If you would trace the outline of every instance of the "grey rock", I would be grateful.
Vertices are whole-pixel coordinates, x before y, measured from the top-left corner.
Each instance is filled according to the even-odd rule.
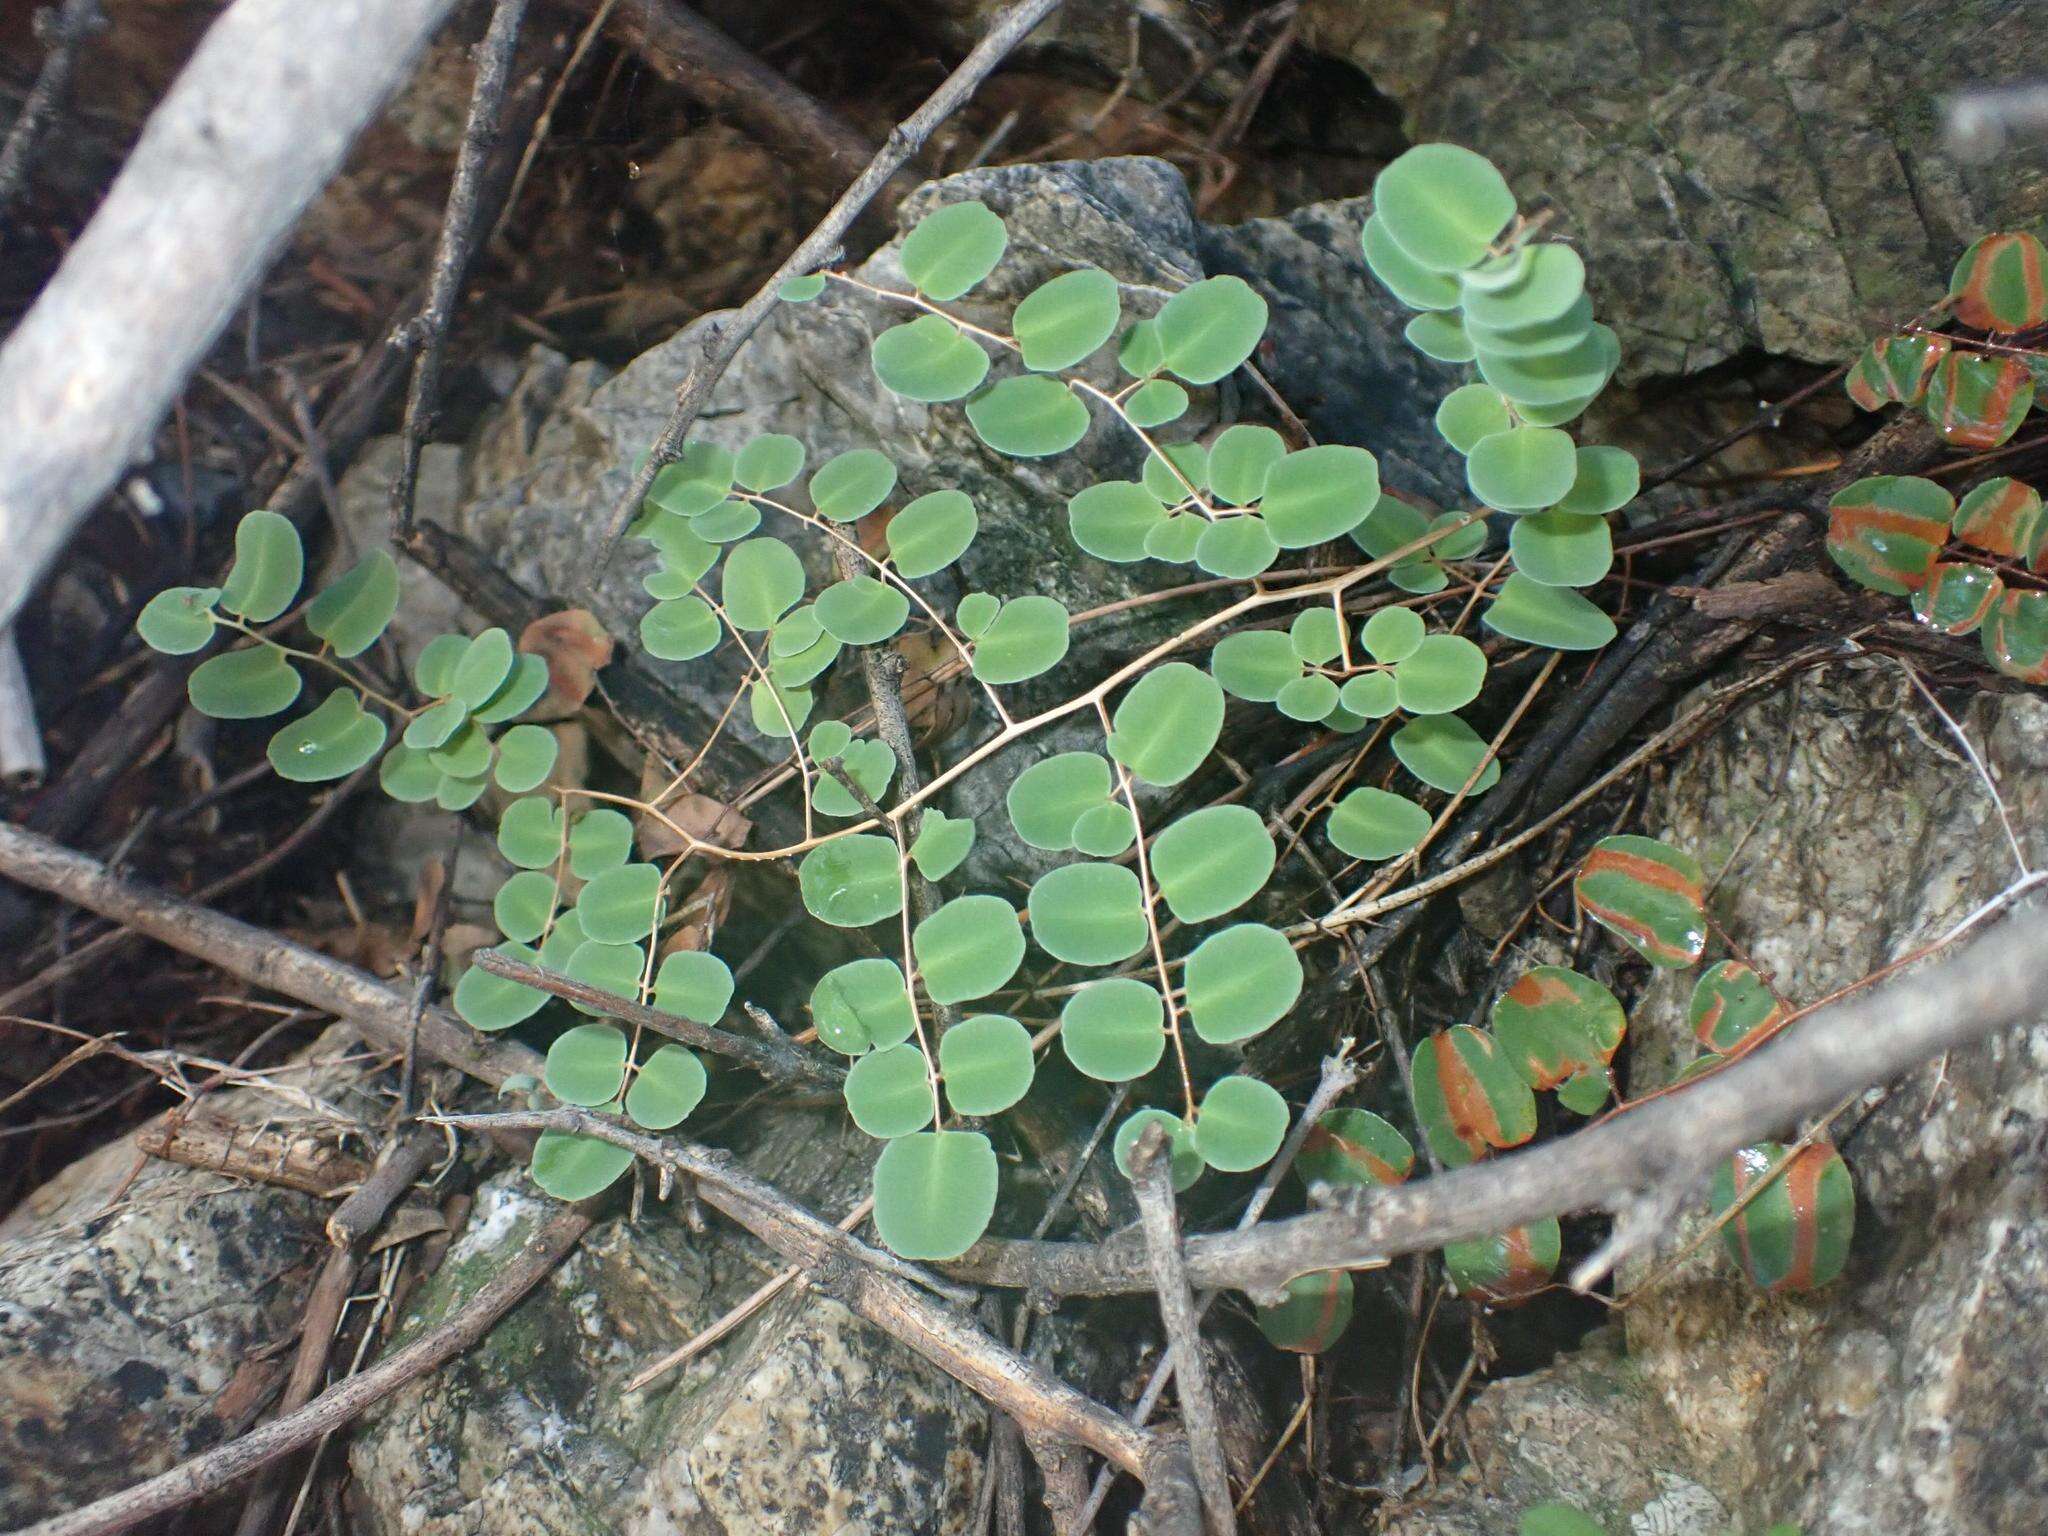
[[[1478,1467],[1395,1528],[1405,1536],[1508,1536],[1526,1504],[1557,1496],[1628,1520],[1629,1531],[1689,1531],[1635,1502],[1669,1481],[1669,1508],[1709,1506],[1679,1485],[1700,1488],[1721,1507],[1700,1530],[1800,1522],[1808,1532],[2015,1536],[2038,1529],[2048,1462],[2048,1024],[2038,1024],[1931,1064],[1852,1105],[1834,1129],[1858,1185],[1858,1231],[1847,1274],[1811,1295],[1765,1296],[1734,1269],[1697,1214],[1624,1274],[1626,1357],[1595,1351],[1481,1392],[1472,1415]],[[1846,661],[1742,709],[1680,764],[1646,809],[1646,829],[1694,852],[1715,875],[1714,918],[1796,1002],[1817,999],[1939,938],[2018,874],[1995,805],[1964,751],[1892,664]],[[2048,700],[2031,694],[1980,695],[1960,720],[1987,766],[2031,864],[2048,850]],[[1662,1086],[1697,1049],[1683,1019],[1693,974],[1659,975],[1631,1010],[1631,1092]],[[1575,1392],[1585,1401],[1580,1418],[1538,1431],[1529,1422]]]
[[[972,1395],[828,1298],[792,1287],[726,1340],[638,1392],[624,1386],[639,1369],[720,1317],[779,1267],[762,1247],[724,1231],[697,1236],[650,1200],[645,1214],[604,1220],[566,1263],[470,1354],[401,1395],[357,1436],[351,1455],[369,1530],[403,1536],[610,1531],[725,1536],[795,1536],[847,1532],[966,1532],[972,1523],[988,1430],[986,1412]],[[756,1117],[741,1139],[746,1165],[814,1209],[836,1214],[865,1195],[874,1145],[834,1113],[791,1111]],[[408,1330],[432,1324],[483,1281],[548,1207],[516,1171],[486,1185],[467,1229],[411,1311]],[[1062,1330],[1053,1364],[1101,1391],[1125,1364],[1114,1347]]]
[[[89,1155],[28,1196],[0,1228],[0,1523],[12,1528],[58,1513],[152,1475],[236,1432],[276,1387],[273,1349],[290,1342],[312,1273],[327,1245],[321,1231],[328,1207],[309,1196],[144,1158],[130,1135]],[[271,1118],[298,1122],[306,1135],[332,1135],[337,1125],[305,1121],[305,1093],[335,1104],[349,1121],[371,1108],[348,1090],[361,1068],[345,1061],[360,1045],[352,1031],[338,1025],[305,1053],[297,1067],[273,1075],[274,1094],[234,1088],[207,1096],[206,1112],[252,1126]]]
[[[1431,0],[1308,0],[1303,9],[1307,45],[1352,60],[1401,105],[1412,138],[1456,140],[1496,160],[1525,203],[1547,197],[1590,264],[1595,297],[1624,340],[1624,379],[1697,370],[1750,347],[1826,361],[1850,356],[1872,328],[1912,317],[1944,292],[1950,267],[1969,240],[1995,229],[2036,225],[2048,211],[2048,156],[2023,148],[1985,168],[1956,165],[1941,145],[1940,98],[1959,87],[2033,77],[2048,69],[2048,42],[2032,0],[1980,0],[1941,6],[1918,0],[1796,0],[1763,8],[1733,0],[1573,0],[1569,3]]]

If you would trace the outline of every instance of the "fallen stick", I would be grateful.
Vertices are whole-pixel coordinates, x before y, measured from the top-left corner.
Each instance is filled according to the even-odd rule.
[[[1595,1209],[1616,1213],[1637,1243],[1647,1239],[1643,1221],[1692,1193],[1718,1161],[1865,1087],[1886,1082],[1921,1063],[2044,1015],[2048,1002],[2038,979],[2039,955],[2048,944],[2048,906],[2018,913],[1953,956],[1815,1010],[1764,1045],[1676,1090],[1552,1142],[1409,1184],[1340,1192],[1329,1208],[1241,1231],[1193,1237],[1185,1247],[1193,1282],[1270,1294],[1301,1273],[1366,1266],[1552,1216]],[[1149,1288],[1145,1250],[1131,1233],[1097,1244],[988,1239],[942,1270],[955,1278],[1069,1294],[1104,1294]],[[1979,920],[2048,882],[2038,874],[2016,885],[1975,914]]]
[[[997,16],[986,35],[922,105],[892,131],[884,145],[821,221],[742,307],[706,327],[701,353],[679,385],[674,406],[642,465],[609,514],[588,581],[592,588],[661,469],[680,455],[687,434],[731,360],[779,301],[779,290],[788,279],[807,274],[834,258],[853,223],[894,175],[917,154],[936,127],[959,108],[1009,53],[1057,7],[1061,0],[1019,0]]]
[[[146,126],[132,155],[50,282],[0,350],[0,492],[0,629],[6,629],[89,510],[144,447],[177,393],[308,203],[332,175],[356,135],[402,79],[452,0],[236,0],[210,29]]]
[[[598,1010],[609,1017],[637,1025],[703,1050],[742,1062],[771,1081],[836,1091],[845,1085],[844,1070],[804,1055],[788,1042],[777,1044],[766,1038],[738,1036],[641,1003],[550,968],[512,958],[492,950],[480,950],[473,959],[479,970]]]
[[[1237,1529],[1218,1417],[1207,1361],[1201,1349],[1199,1319],[1182,1256],[1180,1227],[1174,1201],[1166,1134],[1157,1122],[1146,1126],[1133,1149],[1131,1162],[1154,1285],[1168,1345],[1177,1361],[1181,1415],[1187,1431],[1206,1529],[1214,1536],[1236,1536]]]
[[[1240,1231],[1197,1235],[1184,1244],[1189,1278],[1196,1286],[1273,1294],[1304,1272],[1365,1267],[1550,1216],[1595,1209],[1618,1213],[1690,1191],[1720,1159],[1859,1089],[1889,1080],[1924,1061],[2043,1015],[2036,956],[2048,943],[2048,907],[2019,912],[1953,957],[1817,1009],[1765,1045],[1681,1088],[1556,1141],[1409,1184],[1340,1195],[1334,1207]],[[0,874],[107,915],[240,976],[354,1021],[381,1042],[402,1049],[411,1017],[410,1000],[356,969],[261,930],[113,876],[99,862],[0,823]],[[1126,1231],[1098,1244],[990,1238],[939,1270],[951,1279],[1062,1294],[1127,1294],[1151,1289],[1146,1250],[1137,1233]],[[481,1037],[452,1015],[431,1008],[421,1016],[420,1050],[495,1087],[512,1074],[540,1075],[540,1057],[514,1042]],[[2034,875],[1977,912],[1980,922],[2048,881]]]
[[[17,1531],[11,1536],[107,1536],[220,1491],[267,1464],[324,1437],[403,1388],[468,1350],[567,1255],[591,1225],[591,1218],[578,1207],[562,1207],[514,1253],[501,1260],[484,1286],[449,1318],[368,1369],[341,1382],[301,1408],[131,1488]]]
[[[0,822],[0,876],[59,897],[124,924],[175,949],[201,958],[236,976],[353,1022],[381,1045],[402,1051],[411,1033],[412,1001],[367,973],[257,927],[111,873],[102,863],[21,829]],[[479,1034],[457,1016],[438,1008],[426,1008],[419,1017],[419,1046],[425,1053],[495,1087],[513,1075],[539,1076],[544,1068],[539,1054],[515,1042]]]
[[[877,146],[847,119],[792,83],[690,7],[673,0],[617,0],[610,24],[645,62],[706,108],[735,118],[768,143],[791,154],[794,174],[840,185],[876,157]],[[899,172],[883,183],[876,200],[886,209],[916,187],[918,178]],[[597,0],[581,0],[594,10]]]
[[[436,251],[426,304],[413,322],[411,335],[417,345],[400,432],[400,459],[390,491],[393,543],[403,543],[413,526],[419,465],[424,440],[432,425],[439,394],[443,350],[455,307],[479,237],[490,225],[481,217],[482,187],[491,154],[500,136],[513,59],[527,0],[496,0],[490,24],[476,51],[477,64],[470,103]]]

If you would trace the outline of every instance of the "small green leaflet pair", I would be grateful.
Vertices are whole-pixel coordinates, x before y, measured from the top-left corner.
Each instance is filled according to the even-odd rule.
[[[2032,408],[2047,359],[2034,352],[2006,345],[2003,339],[2048,322],[2048,287],[2043,284],[2048,251],[2035,236],[2019,232],[1988,235],[1969,247],[1953,270],[1949,294],[1952,315],[1962,324],[1999,339],[1981,352],[1966,338],[1955,338],[1916,327],[1874,341],[1847,374],[1846,392],[1861,409],[1874,412],[1890,402],[1920,407],[1950,445],[1977,451],[1998,447],[2011,438]]]
[[[437,802],[449,810],[464,809],[481,795],[492,778],[515,794],[533,788],[553,771],[557,748],[555,737],[539,725],[517,725],[494,738],[487,728],[511,721],[538,701],[549,683],[545,660],[517,654],[503,629],[471,638],[443,634],[423,649],[414,676],[428,704],[406,715],[403,740],[385,753],[389,727],[379,711],[405,713],[339,664],[360,657],[383,633],[397,609],[398,577],[394,561],[382,550],[367,555],[306,605],[301,621],[322,646],[317,653],[292,649],[252,631],[282,618],[298,597],[304,578],[304,551],[296,528],[279,514],[258,509],[237,525],[235,559],[222,588],[169,588],[151,599],[137,618],[137,632],[150,647],[174,656],[202,651],[222,629],[248,637],[250,643],[200,662],[187,684],[191,702],[202,714],[232,720],[268,717],[290,708],[302,691],[301,663],[338,673],[344,685],[273,735],[267,754],[280,777],[300,783],[345,778],[383,754],[379,783],[394,799]]]
[[[1360,233],[1366,264],[1397,299],[1422,313],[1407,327],[1410,343],[1438,362],[1473,365],[1480,378],[1451,392],[1437,412],[1438,432],[1467,459],[1468,488],[1482,504],[1514,516],[1508,549],[1515,569],[1481,617],[1486,626],[1513,640],[1564,650],[1598,649],[1616,633],[1610,619],[1577,590],[1603,580],[1613,563],[1608,517],[1636,497],[1641,477],[1635,459],[1619,448],[1578,446],[1562,428],[1581,414],[1612,378],[1621,354],[1613,330],[1594,321],[1581,258],[1569,246],[1536,241],[1501,173],[1483,157],[1452,144],[1425,144],[1409,149],[1383,170],[1374,186],[1374,210]],[[1421,531],[1414,513],[1401,531]],[[1380,548],[1399,547],[1385,535]]]
[[[2048,592],[2008,586],[1995,562],[2009,562],[2015,574],[2048,572],[2048,515],[2035,488],[2009,477],[1993,477],[1970,489],[1959,505],[1949,491],[1932,480],[1913,476],[1875,476],[1856,481],[1831,498],[1826,548],[1839,568],[1866,589],[1909,598],[1917,619],[1955,637],[1977,632],[1985,658],[1996,670],[2025,683],[2048,684]]]
[[[1462,635],[1428,634],[1423,620],[1411,609],[1397,606],[1380,609],[1360,628],[1355,651],[1336,611],[1321,606],[1300,612],[1286,631],[1248,630],[1224,638],[1211,653],[1211,672],[1225,691],[1245,700],[1271,703],[1285,716],[1347,734],[1401,710],[1413,716],[1390,740],[1397,758],[1418,780],[1447,793],[1483,793],[1499,780],[1499,765],[1487,759],[1487,743],[1452,713],[1479,696],[1488,668],[1483,650]],[[1356,858],[1385,859],[1410,850],[1427,829],[1429,817],[1413,802],[1383,790],[1355,790],[1334,810],[1327,827],[1338,848]]]
[[[1176,564],[1193,564],[1211,575],[1245,580],[1271,568],[1283,550],[1305,549],[1353,531],[1370,516],[1381,499],[1376,459],[1364,449],[1327,444],[1288,452],[1279,433],[1265,426],[1241,424],[1227,428],[1210,444],[1178,443],[1148,454],[1139,480],[1109,480],[1087,487],[1068,500],[1069,527],[1076,544],[1095,557],[1122,564],[1148,558]]]

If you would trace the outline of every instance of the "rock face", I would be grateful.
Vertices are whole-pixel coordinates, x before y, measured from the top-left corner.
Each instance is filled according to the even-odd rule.
[[[1769,1297],[1748,1284],[1713,1239],[1680,1258],[1704,1227],[1699,1216],[1624,1278],[1626,1351],[1586,1349],[1553,1368],[1487,1388],[1472,1410],[1478,1466],[1394,1527],[1403,1536],[1512,1536],[1521,1510],[1543,1498],[1565,1497],[1630,1533],[1711,1536],[1793,1520],[1810,1532],[2006,1536],[2037,1530],[2048,1483],[2048,1027],[2047,1022],[1951,1057],[1851,1106],[1833,1130],[1858,1184],[1858,1230],[1847,1274],[1810,1296]],[[1812,1001],[1935,940],[2016,877],[2018,867],[1993,803],[1963,750],[1893,666],[1843,663],[1745,709],[1686,758],[1648,809],[1644,825],[1721,872],[1713,914],[1794,1001]],[[2048,853],[2048,701],[2031,695],[1981,695],[1960,721],[1990,770],[2030,864]],[[1696,1051],[1683,1017],[1692,976],[1661,976],[1631,1011],[1631,1091],[1659,1087]]]
[[[1306,0],[1307,45],[1351,60],[1400,105],[1413,138],[1454,140],[1493,157],[1525,200],[1548,196],[1590,264],[1601,312],[1622,334],[1625,378],[1698,369],[1751,346],[1823,361],[1849,356],[1872,326],[1908,319],[1942,294],[1954,258],[1981,232],[2037,224],[2048,212],[2048,157],[2021,149],[1983,168],[1957,165],[1941,142],[1941,97],[1960,86],[2033,77],[2048,67],[2048,41],[2033,0],[1974,0],[1947,6],[1916,0],[1794,0],[1762,7],[1734,0]]]
[[[789,1289],[728,1338],[640,1391],[626,1390],[627,1379],[750,1295],[777,1268],[764,1250],[721,1227],[697,1236],[650,1200],[641,1220],[620,1214],[598,1225],[564,1265],[470,1354],[404,1394],[360,1432],[350,1452],[367,1529],[396,1536],[616,1531],[625,1536],[747,1536],[754,1532],[965,1532],[973,1512],[987,1418],[972,1396],[825,1297]],[[866,1191],[871,1143],[833,1113],[779,1113],[748,1139],[747,1164],[819,1211],[849,1209]],[[549,1204],[517,1170],[486,1185],[468,1226],[409,1316],[408,1330],[431,1324],[473,1291],[544,1215]]]
[[[321,1229],[328,1207],[309,1196],[143,1158],[129,1136],[77,1163],[28,1198],[0,1229],[0,1524],[11,1529],[114,1491],[236,1433],[276,1389],[284,1363],[268,1353],[293,1336],[311,1274],[327,1247]],[[307,1053],[305,1067],[273,1077],[281,1089],[342,1096],[358,1069],[321,1067],[357,1044],[352,1032],[336,1028]],[[245,1125],[304,1112],[274,1095],[231,1089],[206,1098],[206,1112]]]

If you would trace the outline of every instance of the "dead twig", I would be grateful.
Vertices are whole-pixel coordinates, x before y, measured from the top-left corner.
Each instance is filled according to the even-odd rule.
[[[12,201],[25,183],[29,167],[42,137],[51,124],[68,87],[80,46],[88,36],[105,26],[99,0],[65,0],[60,9],[38,13],[35,30],[47,37],[49,46],[42,65],[4,142],[0,144],[0,243],[4,243],[5,216]]]
[[[612,26],[644,61],[706,108],[735,118],[768,143],[789,152],[797,173],[839,185],[876,157],[877,147],[852,123],[793,84],[692,9],[673,0],[617,0]],[[898,171],[885,180],[875,199],[883,212],[916,187],[918,178]]]
[[[1190,1444],[1196,1482],[1203,1505],[1206,1529],[1214,1536],[1235,1536],[1236,1524],[1214,1395],[1200,1341],[1199,1320],[1182,1258],[1180,1229],[1174,1199],[1166,1136],[1161,1124],[1148,1124],[1135,1145],[1130,1161],[1166,1339],[1178,1363],[1179,1401]]]
[[[926,101],[890,133],[888,140],[821,221],[743,307],[706,327],[700,354],[680,383],[672,411],[643,463],[609,513],[596,558],[590,564],[589,584],[593,587],[661,469],[680,455],[685,437],[732,358],[779,301],[779,291],[786,280],[809,273],[834,258],[855,221],[899,169],[917,154],[936,127],[959,108],[1008,54],[1056,8],[1061,0],[1019,0],[999,15],[986,35]]]
[[[413,526],[420,454],[436,410],[445,342],[459,294],[481,234],[489,227],[480,216],[484,173],[500,136],[513,59],[527,0],[496,0],[491,20],[477,51],[473,89],[440,235],[426,303],[411,329],[417,346],[400,434],[400,457],[389,495],[393,543],[404,544]]]
[[[1357,1268],[1551,1216],[1592,1209],[1631,1213],[1629,1240],[1651,1236],[1650,1219],[1695,1193],[1706,1173],[1723,1158],[1850,1093],[2042,1015],[2036,956],[2048,941],[2048,907],[2019,912],[1951,958],[1816,1009],[1774,1039],[1714,1073],[1565,1138],[1404,1186],[1336,1194],[1329,1208],[1248,1230],[1193,1237],[1185,1246],[1194,1282],[1266,1292],[1310,1271]],[[1143,1248],[1124,1234],[1098,1245],[987,1239],[945,1271],[960,1278],[1065,1294],[1103,1294],[1147,1289],[1149,1278]],[[1952,937],[1974,928],[2048,881],[2033,875],[1984,904]]]
[[[46,892],[124,924],[179,951],[199,957],[244,980],[271,989],[352,1022],[386,1048],[402,1052],[411,1030],[411,999],[364,972],[275,934],[113,874],[100,862],[18,828],[0,822],[0,876]],[[482,1036],[453,1014],[430,1006],[419,1017],[420,1050],[494,1087],[513,1075],[540,1076],[543,1064],[538,1053],[513,1041]]]
[[[472,963],[489,973],[601,1011],[606,1015],[743,1063],[770,1080],[835,1091],[845,1082],[844,1070],[805,1055],[786,1040],[781,1044],[759,1037],[739,1036],[660,1010],[561,973],[490,950],[480,950]]]

